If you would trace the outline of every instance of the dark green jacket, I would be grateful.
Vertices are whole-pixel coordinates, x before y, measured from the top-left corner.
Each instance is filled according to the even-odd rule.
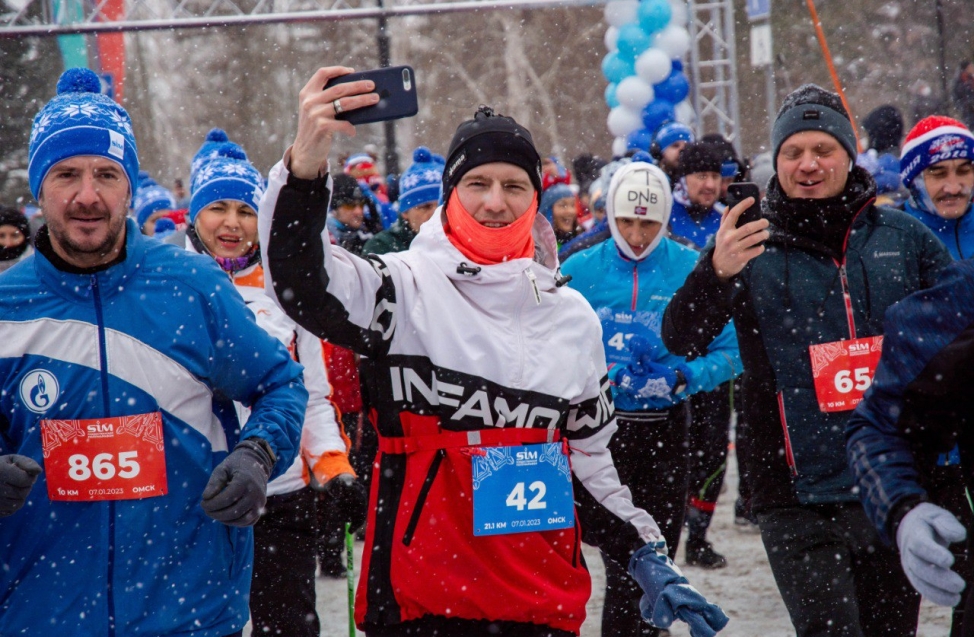
[[[413,232],[406,220],[401,217],[387,229],[377,234],[364,245],[363,254],[375,254],[379,255],[388,253],[406,251],[417,234]]]
[[[812,378],[809,346],[852,338],[843,295],[841,272],[845,270],[853,311],[856,338],[882,334],[885,309],[913,292],[931,286],[938,272],[952,261],[948,252],[927,228],[901,211],[873,205],[875,189],[870,177],[855,173],[863,182],[847,199],[848,220],[835,232],[819,232],[830,213],[809,203],[781,198],[781,208],[789,207],[786,214],[772,202],[763,212],[773,223],[766,252],[749,263],[737,277],[725,284],[718,280],[712,266],[712,248],[704,253],[682,289],[674,297],[664,316],[663,339],[669,350],[682,355],[697,354],[733,317],[744,367],[743,416],[748,441],[741,461],[751,480],[754,510],[803,504],[856,501],[845,452],[844,429],[852,412],[820,412]],[[824,243],[809,238],[817,233],[828,239]],[[803,227],[795,218],[810,220]]]

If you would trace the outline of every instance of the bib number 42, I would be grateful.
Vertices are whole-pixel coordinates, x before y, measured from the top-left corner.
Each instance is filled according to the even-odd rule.
[[[520,482],[516,483],[513,489],[508,495],[506,499],[506,505],[510,507],[514,507],[519,511],[523,511],[526,505],[529,510],[545,509],[547,505],[544,499],[546,492],[546,487],[544,482],[538,481],[534,481],[526,488],[535,494],[529,502],[525,494],[525,482]]]
[[[126,451],[117,453],[117,464],[112,454],[108,453],[100,453],[91,458],[84,454],[73,454],[68,458],[69,468],[68,474],[71,479],[80,482],[86,481],[93,476],[100,480],[108,480],[116,476],[126,479],[130,479],[139,475],[141,468],[137,460],[137,451]]]
[[[863,367],[852,370],[842,370],[835,374],[834,381],[836,390],[841,393],[846,394],[856,390],[863,392],[869,388],[872,381],[869,367]]]

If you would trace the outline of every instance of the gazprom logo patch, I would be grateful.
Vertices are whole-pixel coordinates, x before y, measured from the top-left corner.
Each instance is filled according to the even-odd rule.
[[[124,157],[124,137],[118,132],[109,130],[109,143],[108,154],[122,160]]]
[[[59,396],[59,384],[56,378],[51,372],[42,369],[30,372],[23,378],[20,384],[20,397],[22,402],[30,411],[40,414],[45,413],[56,401]]]

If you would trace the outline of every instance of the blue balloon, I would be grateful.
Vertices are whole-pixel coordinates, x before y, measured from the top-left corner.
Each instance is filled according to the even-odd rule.
[[[657,98],[643,109],[642,113],[642,117],[645,128],[654,132],[664,123],[675,119],[674,106],[672,103]]]
[[[653,33],[661,30],[668,25],[672,16],[672,8],[667,0],[641,0],[637,14],[639,23],[643,30],[648,33]]]
[[[674,59],[672,62],[672,70],[678,72],[683,71],[684,66],[682,61],[678,59]]]
[[[673,71],[666,80],[658,84],[654,85],[654,94],[657,99],[661,99],[674,104],[678,103],[685,99],[689,93],[689,83],[684,73]]]
[[[619,102],[616,95],[617,85],[616,83],[611,83],[606,86],[605,93],[605,99],[606,103],[610,109],[619,106]]]
[[[638,24],[630,23],[620,27],[618,36],[617,45],[618,51],[624,56],[629,59],[634,60],[652,44],[652,37],[642,29]]]
[[[627,150],[637,150],[648,151],[653,139],[653,131],[644,128],[631,132],[626,138]]]
[[[635,74],[634,61],[626,58],[617,51],[606,55],[602,63],[602,71],[605,78],[610,82],[617,83],[630,76]]]

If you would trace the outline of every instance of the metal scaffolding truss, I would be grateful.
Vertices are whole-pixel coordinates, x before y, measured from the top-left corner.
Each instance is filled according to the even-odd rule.
[[[737,81],[736,55],[733,0],[689,0],[689,31],[691,38],[690,63],[693,89],[692,98],[694,110],[697,115],[696,132],[700,137],[708,131],[719,133],[729,140],[740,154],[739,101]]]
[[[7,0],[7,6],[15,5],[15,10],[0,14],[0,37],[41,36],[223,26],[232,25],[328,21],[503,9],[539,9],[555,7],[602,5],[606,0],[339,0],[125,0],[121,3],[110,0]],[[62,17],[69,13],[77,17],[67,20]]]

